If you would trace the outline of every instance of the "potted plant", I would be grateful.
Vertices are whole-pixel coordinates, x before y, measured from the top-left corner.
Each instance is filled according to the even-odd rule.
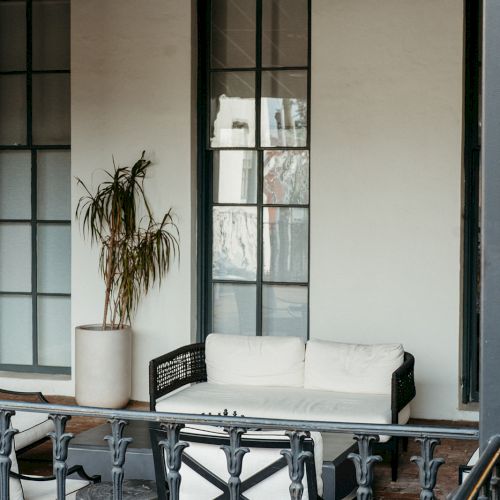
[[[114,167],[112,172],[105,171],[106,179],[98,185],[94,195],[81,179],[76,180],[87,193],[79,199],[75,214],[81,224],[84,237],[90,238],[91,244],[99,244],[99,269],[105,285],[102,323],[77,327],[75,332],[76,398],[78,404],[88,406],[120,408],[126,405],[131,396],[131,322],[139,301],[156,283],[160,284],[168,271],[171,262],[179,252],[178,229],[172,218],[171,208],[159,222],[155,220],[144,190],[144,180],[151,163],[143,154],[132,167]]]

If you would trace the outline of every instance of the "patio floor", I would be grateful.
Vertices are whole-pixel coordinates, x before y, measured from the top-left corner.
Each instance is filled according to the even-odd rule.
[[[420,491],[417,467],[409,461],[410,457],[419,453],[419,447],[417,443],[410,441],[408,451],[403,453],[400,461],[399,478],[397,482],[390,482],[390,465],[386,462],[376,465],[375,472],[374,495],[376,499],[398,499],[405,500],[418,498]],[[475,441],[443,440],[441,445],[437,448],[435,456],[444,458],[445,462],[439,472],[436,493],[437,498],[445,498],[447,494],[454,490],[458,484],[458,468],[460,464],[465,464],[479,444]],[[21,472],[28,474],[49,474],[51,470],[52,449],[51,444],[47,442],[23,454],[19,461]],[[102,419],[74,417],[69,422],[67,428],[68,432],[78,433],[104,422]],[[477,427],[476,423],[422,420],[414,420],[410,422],[425,425],[456,426]],[[73,398],[54,396],[50,396],[46,399],[55,404],[76,404]],[[147,403],[134,402],[129,405],[128,409],[145,410],[149,408]]]

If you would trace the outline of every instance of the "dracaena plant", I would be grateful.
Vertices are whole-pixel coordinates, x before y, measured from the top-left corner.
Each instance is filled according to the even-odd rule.
[[[130,323],[141,296],[146,294],[156,282],[161,283],[169,269],[172,260],[178,255],[179,249],[178,239],[179,235],[178,229],[173,219],[171,209],[157,222],[154,217],[144,191],[144,180],[151,163],[143,154],[132,167],[114,167],[112,171],[105,171],[106,178],[93,193],[81,179],[77,178],[77,182],[87,193],[80,198],[76,210],[76,216],[82,226],[84,237],[90,237],[91,243],[100,245],[99,268],[105,283],[104,306],[102,328],[121,328]]]

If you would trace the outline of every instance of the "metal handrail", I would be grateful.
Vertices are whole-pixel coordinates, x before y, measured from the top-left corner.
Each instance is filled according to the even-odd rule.
[[[499,463],[500,455],[500,435],[494,435],[488,442],[487,446],[481,454],[477,462],[468,474],[467,478],[463,483],[449,498],[451,500],[468,500],[474,498],[485,483],[493,469]]]
[[[230,427],[236,425],[243,427],[271,430],[294,430],[298,429],[309,432],[330,432],[360,434],[387,435],[401,437],[421,437],[455,439],[474,440],[479,439],[479,430],[471,428],[460,428],[418,425],[351,423],[305,420],[261,418],[256,417],[212,415],[128,410],[119,410],[80,406],[60,405],[6,401],[0,400],[0,409],[5,410],[60,414],[75,416],[139,421],[193,425],[205,425],[221,427]]]

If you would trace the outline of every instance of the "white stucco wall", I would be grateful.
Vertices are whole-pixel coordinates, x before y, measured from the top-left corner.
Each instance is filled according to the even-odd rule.
[[[311,195],[312,215],[311,238],[311,336],[341,341],[370,342],[400,342],[416,356],[417,397],[412,409],[415,417],[476,419],[477,413],[459,411],[460,292],[462,90],[462,47],[463,27],[462,2],[455,0],[314,0],[312,12],[312,110]]]

